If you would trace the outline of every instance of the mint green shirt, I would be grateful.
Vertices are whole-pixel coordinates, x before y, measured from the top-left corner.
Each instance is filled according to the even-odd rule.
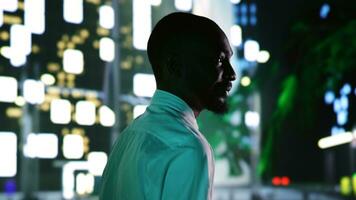
[[[180,98],[170,93],[157,89],[145,113],[140,116],[122,132],[115,144],[111,153],[103,175],[100,198],[102,200],[157,200],[161,199],[180,200],[202,200],[211,199],[212,191],[212,185],[214,173],[214,166],[211,148],[203,136],[199,131],[194,114],[190,107]]]

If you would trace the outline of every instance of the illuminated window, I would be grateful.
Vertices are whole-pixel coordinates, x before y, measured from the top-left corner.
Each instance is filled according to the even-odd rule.
[[[43,34],[45,30],[45,0],[25,0],[24,3],[24,23],[26,27],[28,27],[31,32],[35,34]]]
[[[70,23],[78,24],[82,23],[83,19],[83,0],[64,0],[63,3],[63,12],[64,20]]]
[[[233,25],[230,30],[231,42],[233,46],[240,46],[242,42],[242,31],[240,26],[238,25]]]
[[[57,135],[48,133],[44,133],[36,134],[32,133],[27,136],[26,144],[24,146],[24,154],[26,157],[35,158],[40,158],[49,159],[57,157],[58,153],[58,139]]]
[[[133,46],[137,49],[142,50],[146,50],[147,46],[148,39],[151,32],[151,6],[148,0],[133,0]]]
[[[252,62],[257,60],[260,50],[260,48],[258,42],[253,40],[247,40],[244,44],[244,56],[246,60]]]
[[[0,10],[3,10],[9,12],[15,12],[18,8],[18,0],[0,0],[1,9]]]
[[[191,10],[193,5],[191,4],[193,4],[192,0],[175,0],[175,6],[177,10],[184,11],[189,11]]]
[[[50,118],[53,123],[58,124],[67,124],[70,122],[71,118],[71,105],[69,101],[68,100],[60,99],[55,99],[51,101],[50,110]]]
[[[107,154],[104,152],[90,152],[88,155],[88,163],[90,167],[89,170],[90,173],[96,176],[101,176],[103,172],[107,162],[108,158]]]
[[[105,37],[100,39],[99,48],[99,54],[100,58],[104,61],[110,62],[114,60],[115,54],[115,44],[113,40],[109,38]]]
[[[77,123],[81,125],[93,125],[95,122],[96,117],[95,108],[95,104],[91,102],[87,101],[79,101],[76,103],[75,118]]]
[[[156,89],[156,84],[154,75],[150,74],[144,74],[138,73],[134,75],[133,82],[133,91],[135,95],[140,96],[148,97],[152,97]]]
[[[18,84],[16,79],[12,77],[0,76],[0,102],[13,102],[16,100],[18,88]]]
[[[105,5],[104,5],[99,8],[99,24],[104,28],[108,29],[112,29],[114,27],[115,19],[115,15],[114,10],[111,6]]]
[[[135,107],[134,105],[133,113],[133,117],[134,119],[138,117],[139,116],[144,113],[147,107],[147,105],[136,105]]]
[[[25,80],[23,85],[24,99],[28,102],[32,104],[39,104],[43,102],[45,97],[45,89],[44,85],[41,81],[33,80],[27,79],[29,80]]]
[[[63,141],[63,154],[65,158],[70,159],[79,159],[83,156],[84,152],[84,143],[83,138],[81,135],[77,135],[71,134],[69,135],[65,135]]]
[[[101,125],[106,126],[113,126],[115,123],[115,114],[109,107],[105,106],[101,106],[99,109],[99,118]]]
[[[16,175],[17,171],[17,137],[15,133],[11,132],[0,132],[0,163],[1,161],[0,168],[0,177],[12,177]]]
[[[84,58],[83,53],[79,50],[71,49],[67,49],[64,51],[63,58],[63,68],[65,72],[75,74],[80,74],[83,72],[84,66]]]

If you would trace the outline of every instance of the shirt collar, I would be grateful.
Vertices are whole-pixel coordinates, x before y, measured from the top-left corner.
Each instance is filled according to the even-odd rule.
[[[190,107],[186,102],[177,96],[169,92],[157,89],[154,94],[153,96],[149,107],[155,109],[161,110],[169,113],[179,118],[183,119],[185,123],[186,123],[192,128],[196,130],[198,130],[198,126],[195,118],[193,110]]]

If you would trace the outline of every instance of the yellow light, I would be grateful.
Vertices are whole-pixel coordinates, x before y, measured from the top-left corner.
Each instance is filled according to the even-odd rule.
[[[32,52],[35,54],[39,53],[40,49],[41,48],[37,45],[32,45]]]
[[[9,33],[6,31],[2,31],[0,34],[0,38],[3,40],[8,40],[10,37]]]
[[[90,34],[88,30],[86,29],[82,29],[79,34],[80,34],[81,37],[85,38],[89,37]]]
[[[22,96],[18,96],[18,98],[17,96],[14,103],[16,104],[16,105],[21,107],[21,106],[25,105],[25,100]]]
[[[351,194],[351,182],[350,177],[345,176],[341,178],[340,183],[340,190],[341,194],[346,196]]]
[[[249,77],[245,76],[241,78],[241,85],[245,87],[249,86],[251,83],[251,79]]]
[[[21,117],[22,113],[22,110],[20,108],[14,107],[9,107],[6,111],[6,115],[10,118],[17,118]]]
[[[42,82],[46,85],[53,85],[55,83],[55,79],[53,75],[49,74],[42,74],[40,78]]]

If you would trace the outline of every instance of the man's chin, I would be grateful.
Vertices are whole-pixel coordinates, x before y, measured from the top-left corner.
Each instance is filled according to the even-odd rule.
[[[224,114],[228,112],[228,106],[226,100],[227,99],[223,97],[219,97],[219,98],[209,104],[206,109],[217,114]]]

